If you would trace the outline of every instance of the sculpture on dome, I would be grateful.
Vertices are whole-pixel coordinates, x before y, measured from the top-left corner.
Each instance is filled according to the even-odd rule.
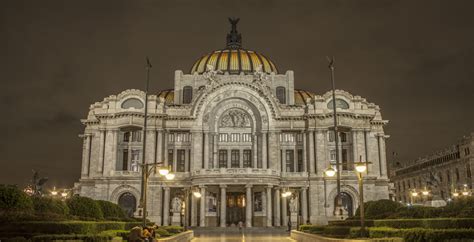
[[[257,85],[260,88],[267,94],[268,94],[272,93],[270,87],[270,83],[268,75],[263,71],[263,66],[260,64],[261,65],[257,66],[253,74],[253,83]]]
[[[203,77],[208,80],[207,84],[206,85],[206,89],[215,87],[217,85],[221,83],[219,81],[217,75],[223,73],[219,70],[215,70],[213,65],[207,64],[206,70],[203,74]]]

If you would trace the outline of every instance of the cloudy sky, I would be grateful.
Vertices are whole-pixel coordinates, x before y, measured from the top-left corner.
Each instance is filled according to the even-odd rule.
[[[172,87],[174,70],[189,71],[194,61],[203,54],[225,46],[225,36],[229,29],[227,16],[241,17],[238,29],[242,34],[244,48],[256,50],[270,57],[282,72],[292,69],[295,73],[295,87],[322,94],[330,89],[326,55],[336,56],[336,87],[364,97],[380,106],[384,118],[390,120],[385,132],[391,136],[388,142],[388,153],[398,152],[397,160],[411,160],[449,145],[473,131],[474,77],[474,18],[472,12],[474,1],[411,1],[375,0],[371,1],[339,0],[315,1],[182,1],[59,1],[28,1],[4,0],[0,9],[0,75],[1,79],[0,98],[2,137],[0,141],[0,183],[15,183],[23,185],[30,179],[32,169],[36,169],[50,178],[49,186],[72,186],[80,174],[82,143],[78,136],[83,130],[80,119],[85,118],[90,104],[129,88],[143,88],[145,79],[144,62],[145,56],[150,56],[153,64],[151,90],[156,91]]]

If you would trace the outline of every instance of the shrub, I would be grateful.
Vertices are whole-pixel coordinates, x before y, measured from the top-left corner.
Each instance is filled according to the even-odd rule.
[[[315,234],[322,234],[324,230],[325,226],[311,225],[300,225],[299,229],[300,231]]]
[[[385,199],[381,199],[383,200],[371,201],[364,203],[365,215],[366,219],[377,219],[386,218],[390,216],[399,208],[403,206],[399,203],[391,200]],[[354,217],[359,217],[360,212],[358,207],[357,209]]]
[[[97,235],[106,236],[110,236],[115,237],[113,236],[123,237],[124,234],[127,234],[128,236],[129,231],[127,230],[106,230],[101,232]]]
[[[99,200],[95,201],[97,202],[101,209],[104,217],[105,218],[108,220],[112,220],[119,221],[125,218],[126,217],[124,212],[122,208],[118,205],[108,201]]]
[[[50,235],[40,235],[32,237],[33,242],[37,241],[41,241],[41,242],[45,241],[64,240],[69,241],[67,240],[72,240],[93,241],[98,241],[96,242],[103,241],[110,241],[112,240],[114,236],[100,235],[79,234],[52,234]]]
[[[378,220],[374,220],[374,225],[378,227],[406,228],[418,228],[416,227],[423,228],[439,229],[460,228],[474,228],[474,219],[470,218],[441,218],[439,219],[400,219]]]
[[[333,221],[329,221],[329,225],[336,226],[342,226],[357,227],[361,226],[360,219],[355,220],[357,219],[354,216],[353,219],[347,220]],[[366,219],[365,221],[365,225],[366,227],[370,227],[374,226],[374,220]]]
[[[97,202],[90,198],[77,196],[74,196],[69,199],[66,202],[71,214],[74,215],[81,217],[86,217],[98,219],[103,219],[104,217],[101,209]]]
[[[155,228],[155,233],[161,237],[167,237],[171,235],[167,230],[161,228],[157,228],[156,230]]]
[[[63,201],[46,197],[33,197],[32,200],[34,208],[36,214],[53,215],[57,215],[60,217],[66,217],[69,213],[69,209],[67,205]]]
[[[0,212],[4,213],[7,212],[29,212],[33,211],[33,204],[30,197],[16,186],[12,185],[5,185],[1,184],[0,187]]]
[[[323,232],[324,235],[326,235],[334,237],[346,237],[350,235],[351,227],[343,226],[325,226]]]
[[[184,228],[180,226],[165,226],[161,227],[161,228],[166,230],[167,231],[171,234],[176,234],[184,231]]]
[[[18,234],[96,234],[108,230],[126,230],[137,225],[124,222],[103,222],[81,221],[31,221],[27,222],[16,222],[4,224],[0,227],[0,233],[8,232]]]

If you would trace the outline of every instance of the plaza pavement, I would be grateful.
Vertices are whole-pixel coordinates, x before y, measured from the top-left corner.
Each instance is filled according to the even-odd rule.
[[[283,228],[244,228],[240,232],[238,228],[193,228],[194,234],[194,238],[191,242],[269,242],[273,241],[278,242],[291,242],[296,241],[289,237],[289,233]]]

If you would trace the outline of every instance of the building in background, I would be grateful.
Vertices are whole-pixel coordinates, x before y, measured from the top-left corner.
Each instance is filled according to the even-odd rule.
[[[468,136],[464,137],[457,143],[443,150],[438,151],[432,154],[414,161],[406,162],[401,162],[402,168],[395,169],[394,175],[391,179],[395,185],[396,195],[396,200],[407,203],[421,203],[432,200],[433,196],[446,201],[453,198],[453,193],[457,193],[460,197],[464,191],[468,191],[468,195],[472,195],[470,191],[473,185],[472,174],[472,168],[474,164],[474,157],[472,153],[474,149],[474,132]],[[427,197],[420,193],[425,189],[430,192]],[[411,194],[416,191],[418,195],[414,197]]]
[[[147,163],[160,163],[171,168],[176,175],[174,181],[166,181],[154,174],[150,177],[148,189],[148,219],[166,226],[171,223],[170,209],[172,201],[183,200],[183,188],[199,189],[203,195],[200,199],[193,197],[183,203],[189,208],[189,224],[193,226],[232,226],[241,221],[248,226],[286,226],[291,214],[298,214],[303,223],[309,221],[313,224],[323,224],[332,219],[340,219],[354,214],[359,202],[358,182],[354,167],[354,161],[371,161],[365,179],[365,201],[387,199],[389,182],[387,174],[384,125],[389,121],[382,119],[379,107],[363,98],[340,90],[336,90],[336,102],[340,131],[341,189],[344,209],[335,212],[336,178],[325,178],[322,173],[330,166],[335,166],[335,150],[334,133],[330,131],[333,125],[332,96],[330,92],[317,95],[307,91],[295,89],[294,71],[279,72],[275,63],[266,56],[255,51],[242,48],[241,36],[233,23],[231,32],[227,36],[226,48],[213,51],[197,59],[187,74],[179,70],[175,71],[174,89],[162,91],[148,97],[148,121],[145,159]],[[87,117],[81,121],[85,126],[83,136],[83,156],[81,177],[75,188],[80,195],[114,202],[125,208],[131,214],[139,214],[138,201],[140,196],[142,137],[144,110],[144,92],[137,90],[126,90],[119,94],[106,97],[103,101],[92,104]],[[283,198],[281,193],[291,190],[295,196]]]

